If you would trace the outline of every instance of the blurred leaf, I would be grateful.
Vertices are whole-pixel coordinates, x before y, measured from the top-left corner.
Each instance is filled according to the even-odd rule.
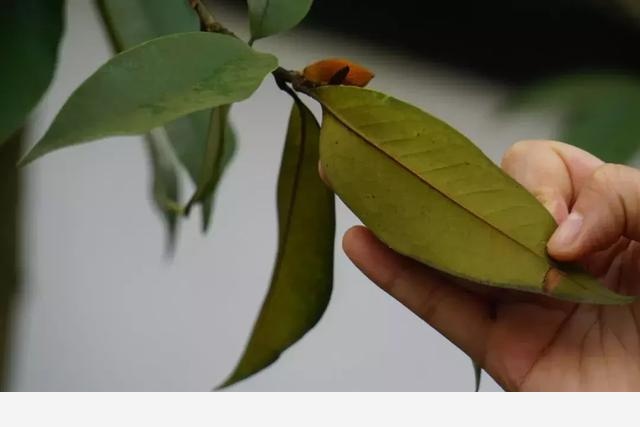
[[[17,131],[4,145],[0,146],[0,293],[0,391],[5,385],[9,343],[10,328],[13,300],[19,283],[18,266],[19,249],[18,245],[19,213],[19,172],[16,166],[22,143],[22,131]]]
[[[334,197],[321,180],[317,172],[319,127],[311,112],[301,103],[295,102],[292,109],[278,183],[279,247],[270,289],[243,355],[234,371],[221,387],[229,386],[258,372],[271,364],[289,347],[297,341],[316,324],[324,312],[331,294],[333,274],[333,256],[335,225]]]
[[[271,55],[260,53],[250,48],[234,37],[218,34],[197,32],[168,35],[142,44],[115,56],[90,77],[75,91],[59,113],[51,127],[43,138],[24,159],[23,163],[31,161],[51,151],[109,136],[145,133],[154,128],[193,112],[246,99],[255,91],[267,74],[277,67],[277,59]]]
[[[98,0],[101,12],[111,34],[112,39],[117,50],[122,51],[143,42],[165,35],[177,33],[198,31],[199,27],[199,19],[186,1],[166,2],[159,8],[156,0]],[[202,160],[207,146],[209,124],[211,113],[208,109],[189,114],[165,125],[166,134],[178,158],[185,167],[196,186],[203,164]],[[173,194],[172,185],[162,190],[162,184],[174,182],[156,174],[160,173],[166,177],[177,172],[170,172],[168,164],[160,170],[152,158],[154,169],[154,197],[156,204],[164,214],[170,227],[170,238],[174,234],[177,214],[176,210],[161,204],[156,196],[159,192],[166,195]],[[230,125],[228,123],[222,169],[229,163],[235,151],[235,139]],[[208,228],[212,212],[213,195],[202,201],[202,218],[204,231]],[[179,204],[179,199],[174,199],[175,204]]]
[[[202,204],[202,227],[205,232],[209,228],[215,189],[220,178],[233,157],[236,149],[236,142],[235,133],[228,120],[228,110],[231,106],[223,106],[210,111],[203,111],[195,113],[190,116],[190,122],[175,123],[168,128],[169,134],[179,134],[182,126],[191,126],[198,129],[198,133],[191,131],[190,135],[199,137],[194,139],[188,144],[181,143],[178,138],[172,138],[177,156],[185,166],[196,186],[196,193],[192,199],[193,203],[198,202]],[[221,119],[226,125],[223,131],[221,125]]]
[[[508,104],[509,108],[528,108],[551,109],[562,114],[562,119],[559,139],[588,151],[608,162],[623,163],[629,162],[640,146],[640,79],[625,75],[603,74],[570,75],[552,79],[532,85],[518,92]]]
[[[349,86],[326,86],[315,90],[313,95],[323,106],[324,113],[320,145],[321,163],[334,190],[356,215],[385,243],[398,252],[452,275],[486,285],[532,292],[580,302],[616,304],[631,302],[633,298],[622,296],[611,291],[573,265],[555,263],[546,254],[546,243],[557,225],[547,210],[527,191],[499,168],[465,137],[450,126],[415,107],[382,93]]]
[[[626,163],[630,161],[640,148],[640,85],[635,93],[631,92],[624,94],[609,94],[600,98],[598,102],[582,104],[570,112],[563,127],[561,139],[566,142],[581,147],[607,162],[618,163]]]
[[[0,71],[0,145],[23,124],[27,116],[42,96],[52,80],[57,59],[58,48],[63,29],[63,0],[4,0],[1,7],[0,20],[0,57],[4,61]]]
[[[177,224],[177,214],[181,208],[180,204],[179,181],[172,154],[172,148],[168,142],[159,137],[152,134],[147,139],[147,144],[150,156],[153,176],[152,193],[156,205],[163,214],[167,225],[168,235],[168,245],[170,252],[175,244]]]
[[[225,141],[230,138],[226,136],[228,129],[228,115],[230,107],[227,105],[213,109],[211,116],[206,149],[201,160],[201,170],[197,180],[197,185],[195,193],[187,205],[187,212],[193,203],[200,202],[209,198],[216,187],[222,171],[223,165],[225,146]]]
[[[157,7],[157,0],[98,0],[98,5],[116,51],[120,52],[143,42],[165,35],[176,33],[198,31],[198,20],[186,2],[167,2],[161,7]],[[156,206],[163,215],[167,226],[169,251],[175,246],[178,213],[176,206],[180,205],[178,170],[172,160],[171,147],[167,147],[160,135],[160,131],[156,130],[149,134],[146,142],[149,152],[153,174],[152,193]],[[192,142],[193,129],[189,126],[192,120],[191,114],[166,125],[166,137],[172,139],[168,128],[174,123],[186,123],[183,129],[175,133],[174,137],[184,144]],[[207,124],[203,123],[205,130]]]
[[[251,34],[252,41],[289,30],[299,24],[304,18],[310,10],[313,0],[247,0],[249,8]]]
[[[622,95],[629,90],[636,91],[640,84],[640,79],[628,75],[597,73],[589,74],[570,74],[541,81],[519,89],[507,102],[507,108],[548,108],[571,109],[586,103],[592,103],[597,101],[603,96],[614,94]]]
[[[178,0],[164,1],[160,7],[158,0],[98,0],[99,7],[118,51],[126,50],[134,46],[158,37],[176,33],[195,32],[199,30],[199,22],[198,18],[189,5],[186,0]]]

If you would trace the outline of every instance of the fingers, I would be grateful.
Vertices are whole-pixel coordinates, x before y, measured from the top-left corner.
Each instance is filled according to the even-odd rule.
[[[606,164],[597,169],[588,179],[578,193],[570,214],[555,232],[548,244],[549,253],[555,258],[564,261],[575,260],[593,252],[607,248],[617,242],[621,236],[634,240],[640,240],[640,171],[626,166]]]
[[[547,209],[551,213],[558,223],[562,222],[567,215],[575,193],[583,186],[585,181],[590,177],[594,170],[601,166],[603,162],[591,154],[570,145],[552,141],[537,141],[533,140],[516,143],[505,153],[502,162],[503,169],[517,181],[530,191]]]
[[[453,285],[427,267],[400,255],[384,245],[366,228],[359,226],[348,230],[343,239],[343,249],[355,265],[376,284],[436,329],[475,360],[483,363],[486,343],[491,323],[489,306],[485,300]]]

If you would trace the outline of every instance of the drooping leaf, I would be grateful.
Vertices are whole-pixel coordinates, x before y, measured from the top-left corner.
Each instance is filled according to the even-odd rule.
[[[63,29],[63,0],[6,0],[2,2],[0,17],[0,57],[3,61],[0,70],[0,146],[21,126],[29,113],[48,87],[52,79],[57,59],[58,48]]]
[[[417,108],[391,97],[374,91],[353,87],[328,86],[317,89],[314,95],[323,105],[324,115],[321,136],[321,162],[334,190],[350,208],[379,238],[396,251],[452,275],[487,285],[545,294],[569,300],[593,303],[626,303],[635,299],[613,293],[576,266],[556,263],[546,254],[546,243],[556,227],[553,218],[535,198],[499,168],[465,137],[448,125]]]
[[[20,279],[19,270],[19,244],[18,232],[20,228],[19,219],[20,186],[19,171],[15,166],[21,149],[23,131],[13,132],[12,137],[4,145],[0,145],[0,392],[6,385],[7,364],[9,352],[11,318],[14,299],[18,288]]]
[[[278,182],[279,248],[270,288],[244,353],[236,368],[221,387],[225,387],[247,378],[273,363],[281,353],[297,341],[316,324],[322,315],[330,298],[332,286],[335,219],[333,195],[323,184],[317,172],[319,127],[311,112],[302,103],[295,103],[291,114]]]
[[[313,0],[247,0],[249,9],[250,21],[251,39],[255,40],[289,30],[299,24],[307,14],[312,6]]]
[[[64,106],[43,138],[24,159],[23,164],[54,150],[109,136],[146,133],[154,128],[193,112],[228,104],[245,99],[253,93],[267,74],[277,67],[277,61],[274,56],[257,52],[234,37],[218,34],[197,32],[169,35],[146,42],[115,56],[84,82],[72,95]]]
[[[109,30],[116,50],[121,51],[146,41],[168,34],[198,31],[199,24],[197,16],[186,1],[176,1],[166,2],[159,8],[156,0],[98,0],[100,10]],[[194,183],[197,184],[203,164],[202,160],[208,143],[208,132],[211,113],[208,109],[189,114],[165,125],[166,134],[179,159],[188,172]],[[158,192],[170,195],[173,191],[171,184],[172,179],[165,179],[171,174],[177,174],[177,170],[170,173],[168,164],[162,168],[154,167],[154,197],[158,206],[164,214],[169,224],[176,224],[177,210],[161,205],[155,196]],[[232,128],[227,124],[223,161],[221,167],[222,171],[230,161],[235,151],[235,141]],[[213,193],[201,202],[203,229],[208,229],[212,211]],[[167,188],[160,188],[165,182],[171,185]],[[173,227],[170,231],[170,238],[174,231]],[[156,176],[160,172],[164,176]],[[151,164],[155,164],[154,158]]]
[[[194,139],[188,144],[183,144],[175,137],[174,148],[178,157],[186,168],[196,186],[196,191],[190,203],[200,203],[202,207],[202,227],[204,231],[208,229],[210,222],[215,190],[218,182],[235,153],[236,147],[235,133],[228,119],[229,105],[219,107],[211,111],[198,112],[190,116],[190,122],[175,123],[167,128],[170,135],[174,132],[179,132],[183,126],[195,126],[199,131],[192,134],[198,135],[198,139]],[[207,125],[202,133],[202,127],[198,122]],[[225,124],[224,129],[221,123]]]
[[[586,74],[565,76],[537,83],[518,92],[507,106],[514,108],[523,108],[552,109],[562,115],[559,137],[563,141],[579,147],[588,151],[608,162],[628,163],[640,147],[640,79],[625,75],[603,74]]]
[[[151,134],[146,141],[150,156],[153,176],[152,189],[153,197],[156,205],[165,218],[168,232],[168,247],[171,252],[175,244],[178,213],[181,208],[180,199],[179,180],[172,154],[172,148],[167,140]]]
[[[201,163],[200,173],[196,182],[197,185],[195,193],[187,205],[187,210],[189,210],[193,203],[201,202],[209,198],[213,191],[216,187],[221,174],[223,163],[225,147],[224,141],[228,139],[226,136],[228,119],[228,115],[230,107],[226,105],[214,109],[211,115],[207,143]]]
[[[165,35],[176,33],[198,31],[198,20],[186,2],[167,2],[161,7],[157,7],[157,0],[98,0],[99,9],[111,38],[114,49],[120,52],[143,42]],[[172,160],[171,147],[166,145],[165,138],[170,136],[169,127],[173,122],[166,125],[166,133],[156,130],[149,134],[146,141],[152,169],[152,195],[156,206],[163,216],[167,225],[168,247],[171,251],[175,244],[177,229],[178,211],[175,207],[180,205],[179,182],[177,167]],[[191,116],[200,112],[175,120],[180,123],[186,123],[175,136],[183,143],[190,143],[194,129],[190,128]]]

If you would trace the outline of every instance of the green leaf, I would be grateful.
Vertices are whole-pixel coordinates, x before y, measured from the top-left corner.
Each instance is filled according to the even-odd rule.
[[[569,114],[562,128],[561,139],[566,142],[588,151],[607,162],[616,163],[626,163],[630,161],[640,148],[640,85],[633,91],[628,91],[624,93],[612,93],[602,96],[597,102],[587,103],[575,107]]]
[[[27,116],[48,87],[52,79],[57,59],[58,48],[63,29],[63,0],[4,0],[0,17],[0,57],[4,61],[0,71],[0,145],[23,124]]]
[[[116,49],[120,51],[160,36],[176,33],[197,31],[199,27],[199,19],[186,1],[166,2],[159,8],[156,0],[99,0],[100,9],[106,22]],[[208,132],[211,113],[208,109],[189,114],[165,125],[166,134],[179,159],[196,185],[203,166],[203,159],[208,141]],[[228,129],[226,135],[223,161],[221,167],[223,171],[235,153],[235,140],[231,126],[227,123]],[[202,201],[202,220],[204,231],[208,228],[212,212],[213,194]],[[171,186],[164,189],[160,188],[164,182],[173,182],[157,175],[154,178],[154,194],[161,193],[169,194],[173,192]],[[177,214],[175,209],[164,206],[154,196],[160,209],[164,214],[169,224],[174,224]],[[175,175],[178,171],[170,172],[167,166],[162,169],[155,167],[154,171],[168,177],[170,173]],[[170,238],[174,231],[170,228]]]
[[[586,150],[608,162],[621,163],[628,163],[637,152],[640,145],[640,80],[634,77],[624,75],[597,74],[593,75],[570,75],[544,81],[522,90],[513,97],[508,106],[512,108],[528,108],[551,109],[559,111],[562,115],[559,138],[566,142]]]
[[[139,45],[112,58],[78,88],[64,106],[43,138],[24,159],[23,163],[31,161],[51,151],[109,136],[145,133],[172,120],[196,111],[228,104],[245,99],[253,93],[267,74],[278,66],[275,56],[256,52],[234,37],[218,34],[197,32],[168,35]]]
[[[235,154],[236,146],[235,133],[228,120],[228,111],[231,107],[227,105],[216,108],[210,112],[206,111],[195,113],[190,116],[190,123],[185,121],[166,127],[170,136],[173,132],[180,133],[182,126],[191,126],[199,131],[188,133],[194,136],[191,141],[180,141],[176,138],[170,138],[174,142],[174,148],[178,157],[185,166],[196,186],[196,191],[188,206],[198,202],[202,204],[202,225],[204,232],[209,228],[215,189],[224,171]],[[208,129],[201,126],[206,125]]]
[[[525,87],[515,92],[507,101],[507,108],[543,108],[556,107],[564,111],[571,110],[584,104],[596,102],[602,97],[612,93],[623,94],[629,90],[636,91],[640,84],[640,80],[634,76],[615,74],[570,74],[562,76],[543,80]]]
[[[116,51],[120,52],[143,42],[165,35],[176,33],[198,31],[198,20],[186,2],[168,2],[161,7],[157,7],[157,0],[98,0],[98,5]],[[148,135],[146,144],[148,148],[153,175],[152,194],[156,206],[163,216],[167,226],[169,252],[173,249],[176,240],[178,211],[176,207],[180,205],[179,182],[177,167],[172,160],[171,146],[167,146],[165,139],[161,136],[162,132],[156,130]],[[174,139],[178,139],[183,143],[189,143],[194,130],[189,127],[191,120],[189,115],[177,120],[178,123],[186,122],[187,126],[175,135],[170,136],[169,128],[173,123],[167,124],[165,136]],[[204,122],[204,129],[208,126]]]
[[[173,158],[173,152],[169,142],[157,136],[149,136],[147,140],[153,175],[152,193],[157,207],[163,214],[167,225],[168,235],[168,246],[170,252],[175,245],[177,225],[177,216],[181,208],[180,203],[179,180]]]
[[[313,0],[247,0],[249,8],[251,36],[252,40],[255,40],[289,30],[299,24],[307,14],[312,6]]]
[[[317,172],[319,127],[312,114],[302,103],[295,102],[292,111],[283,155],[278,184],[279,242],[278,253],[270,288],[248,344],[240,361],[231,375],[221,387],[225,387],[251,376],[274,362],[281,353],[297,341],[317,323],[326,308],[330,297],[332,286],[335,219],[333,194],[325,187]]]
[[[553,218],[535,198],[499,168],[465,137],[448,125],[415,107],[384,94],[360,88],[335,86],[316,89],[314,96],[322,103],[324,112],[320,148],[322,165],[335,191],[350,208],[379,238],[396,251],[452,275],[487,285],[545,294],[573,301],[609,304],[627,303],[635,298],[615,294],[575,266],[555,263],[546,254],[546,243],[556,227]]]
[[[197,16],[186,1],[164,1],[160,7],[157,0],[98,0],[99,7],[118,51],[126,50],[134,46],[158,37],[178,33],[199,31],[199,21]]]
[[[211,114],[207,145],[203,156],[200,174],[197,179],[197,187],[195,193],[186,207],[187,213],[194,203],[201,202],[209,198],[216,187],[220,177],[223,165],[225,146],[226,134],[228,130],[228,120],[229,106],[221,106],[213,110]]]

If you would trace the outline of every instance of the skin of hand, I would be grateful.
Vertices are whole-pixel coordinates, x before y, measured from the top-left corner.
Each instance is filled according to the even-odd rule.
[[[438,331],[481,365],[506,391],[609,391],[640,390],[640,301],[626,306],[601,306],[569,303],[542,296],[516,294],[494,289],[481,294],[472,290],[480,287],[461,287],[451,279],[386,247],[366,228],[358,226],[348,230],[343,239],[343,249],[356,266],[377,285]],[[637,294],[640,282],[640,171],[621,165],[606,164],[591,154],[569,145],[553,141],[523,141],[512,146],[505,154],[502,163],[503,169],[538,198],[560,224],[547,245],[549,255],[561,261],[577,261],[610,288],[626,294]]]

